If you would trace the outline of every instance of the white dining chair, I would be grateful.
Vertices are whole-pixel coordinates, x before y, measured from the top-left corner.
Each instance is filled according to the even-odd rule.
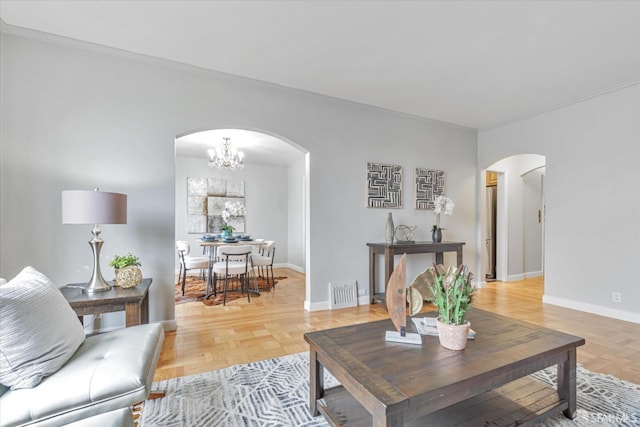
[[[204,278],[204,272],[208,270],[209,266],[209,256],[198,256],[190,255],[190,245],[188,241],[178,240],[180,241],[176,241],[176,247],[178,252],[180,263],[180,268],[178,278],[182,281],[181,288],[183,297],[185,292],[186,276],[188,270],[201,270],[203,276]]]
[[[265,244],[260,246],[258,252],[251,255],[253,267],[258,269],[259,276],[263,278],[263,271],[268,285],[269,285],[273,288],[275,285],[273,270],[273,265],[275,254],[275,241],[265,241]],[[271,273],[271,283],[269,279],[269,270]]]
[[[221,277],[224,279],[223,294],[223,305],[226,305],[226,297],[229,290],[229,280],[234,277],[238,277],[240,285],[240,290],[247,293],[248,302],[250,302],[250,293],[254,292],[259,296],[259,291],[255,277],[253,277],[254,285],[254,290],[249,290],[250,275],[253,270],[251,263],[251,257],[252,247],[248,245],[224,245],[217,248],[217,256],[219,261],[213,264],[212,269],[212,274],[213,280],[209,282],[213,289],[208,286],[206,298],[209,298],[213,292],[214,298],[218,294],[218,281]]]

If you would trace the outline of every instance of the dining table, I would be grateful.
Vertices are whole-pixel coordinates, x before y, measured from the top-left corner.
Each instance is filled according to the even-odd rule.
[[[254,246],[259,247],[266,245],[268,243],[262,239],[258,240],[250,239],[251,240],[236,239],[235,241],[229,242],[222,240],[218,239],[212,240],[198,239],[199,245],[204,248],[209,256],[209,260],[212,261],[215,257],[215,249],[220,246],[225,245],[250,245]]]
[[[212,286],[212,276],[211,271],[216,258],[217,248],[224,245],[251,245],[260,248],[268,243],[263,239],[251,239],[247,240],[241,239],[236,239],[236,241],[229,242],[217,238],[215,239],[198,239],[198,243],[204,249],[209,261],[209,264],[207,282],[208,286]]]

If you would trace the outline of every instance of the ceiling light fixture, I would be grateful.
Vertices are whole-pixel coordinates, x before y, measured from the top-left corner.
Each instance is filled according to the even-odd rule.
[[[229,137],[224,137],[222,145],[214,149],[212,148],[207,150],[209,157],[209,167],[215,167],[223,169],[228,169],[235,170],[244,168],[243,160],[244,156],[244,153],[231,146],[230,139]]]

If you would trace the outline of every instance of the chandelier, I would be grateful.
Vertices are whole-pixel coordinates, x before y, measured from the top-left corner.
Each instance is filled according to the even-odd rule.
[[[239,151],[234,147],[231,146],[229,137],[224,137],[222,145],[217,147],[216,149],[208,149],[209,161],[208,163],[209,167],[215,167],[223,169],[230,169],[232,170],[244,168],[243,159],[244,155],[243,152]]]

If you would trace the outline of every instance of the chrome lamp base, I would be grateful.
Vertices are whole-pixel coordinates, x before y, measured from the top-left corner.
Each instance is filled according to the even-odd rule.
[[[111,287],[102,276],[99,262],[100,254],[100,250],[104,241],[97,236],[100,234],[99,228],[96,234],[95,226],[94,231],[94,238],[89,241],[94,256],[93,267],[93,272],[90,281],[83,289],[83,293],[95,293],[109,291]]]

